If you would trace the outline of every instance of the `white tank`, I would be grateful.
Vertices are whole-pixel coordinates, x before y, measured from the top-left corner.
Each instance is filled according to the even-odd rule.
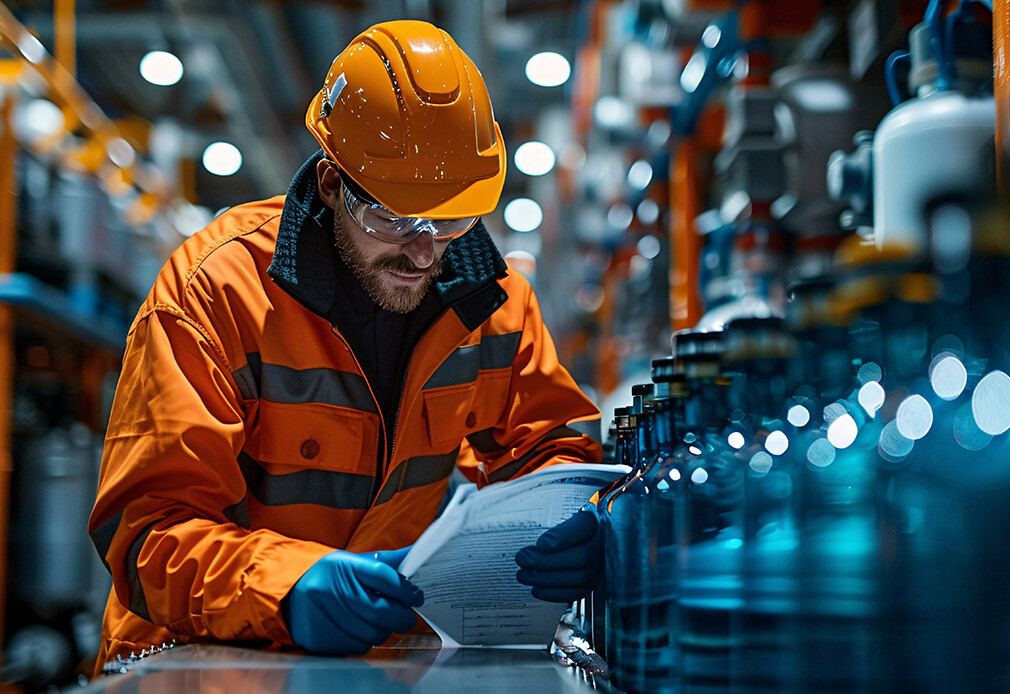
[[[942,91],[902,103],[887,114],[876,131],[873,143],[874,236],[878,247],[897,245],[917,251],[927,251],[928,237],[924,218],[925,206],[938,197],[967,195],[976,197],[992,185],[995,126],[995,103],[993,95],[967,96],[955,91]]]

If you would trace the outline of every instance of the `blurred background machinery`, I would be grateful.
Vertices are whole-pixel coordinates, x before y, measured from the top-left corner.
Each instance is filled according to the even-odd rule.
[[[3,596],[1,686],[34,692],[89,674],[109,579],[85,536],[104,428],[128,324],[168,253],[226,206],[281,193],[314,144],[302,124],[305,107],[338,50],[369,24],[391,18],[423,18],[446,28],[482,69],[511,155],[505,191],[487,226],[509,262],[533,282],[563,362],[603,411],[609,456],[635,469],[601,504],[608,532],[608,592],[596,634],[620,688],[636,692],[676,691],[678,687],[772,691],[981,690],[1005,684],[1010,646],[998,618],[1010,616],[999,588],[1005,550],[989,551],[1007,533],[998,507],[1007,474],[998,466],[1010,415],[1003,290],[1008,237],[1000,192],[1010,120],[1004,47],[1010,30],[1006,3],[900,0],[7,0],[0,3],[0,410],[0,592]],[[967,461],[954,475],[943,460]]]

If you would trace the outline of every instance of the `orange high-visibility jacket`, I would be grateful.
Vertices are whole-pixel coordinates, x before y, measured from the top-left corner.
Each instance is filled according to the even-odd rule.
[[[571,425],[598,419],[599,413],[561,365],[528,282],[507,268],[482,225],[450,243],[443,258],[443,271],[432,287],[446,308],[415,345],[406,374],[392,443],[385,443],[384,425],[372,391],[346,341],[325,317],[333,299],[332,231],[317,224],[316,156],[304,165],[286,195],[233,208],[181,245],[163,268],[131,328],[106,438],[99,491],[89,528],[96,548],[114,578],[103,627],[103,645],[98,664],[168,641],[240,641],[272,648],[292,644],[280,611],[280,601],[312,563],[336,548],[363,552],[409,546],[435,518],[455,465],[479,485],[509,479],[549,464],[600,460],[600,444]]]

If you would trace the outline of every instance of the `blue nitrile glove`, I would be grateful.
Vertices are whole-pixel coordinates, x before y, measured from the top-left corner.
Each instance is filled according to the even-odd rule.
[[[581,510],[563,522],[541,534],[535,545],[524,547],[517,552],[515,560],[520,568],[516,575],[518,581],[532,587],[532,596],[545,601],[567,603],[586,597],[597,585],[603,569],[603,548],[601,528],[594,508]]]
[[[409,547],[398,550],[358,554],[340,550],[334,551],[317,561],[296,583],[286,597],[284,615],[294,643],[309,651],[331,654],[362,654],[387,640],[393,632],[407,632],[415,626],[416,615],[411,608],[423,605],[423,592],[395,570],[409,551]]]

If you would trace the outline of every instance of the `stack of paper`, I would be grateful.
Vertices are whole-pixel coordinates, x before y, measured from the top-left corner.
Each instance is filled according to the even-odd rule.
[[[516,581],[515,553],[522,547],[535,543],[540,534],[580,510],[596,491],[629,471],[625,466],[583,464],[559,464],[507,482],[492,484],[478,491],[473,483],[460,486],[442,515],[423,533],[398,569],[425,593],[425,604],[417,610],[434,629],[447,647],[478,646],[545,647],[550,641],[567,606],[533,599],[529,587]]]

